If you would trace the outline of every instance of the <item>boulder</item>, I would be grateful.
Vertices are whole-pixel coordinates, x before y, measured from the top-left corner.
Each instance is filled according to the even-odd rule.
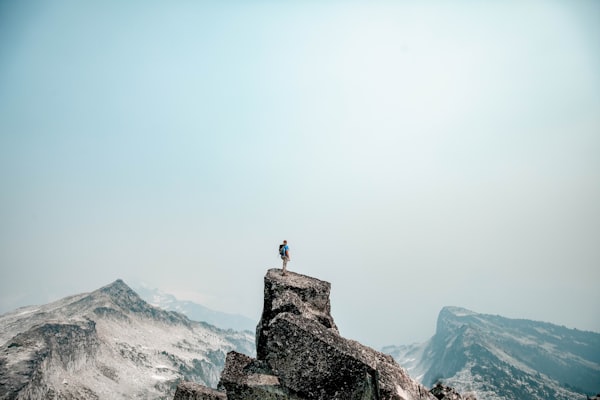
[[[438,383],[429,391],[434,395],[436,399],[441,400],[477,400],[474,394],[470,393],[462,395],[453,388],[442,384]]]
[[[227,400],[227,396],[225,392],[219,391],[191,382],[181,382],[178,386],[175,393],[174,400]]]
[[[272,400],[299,399],[280,384],[279,378],[273,374],[269,367],[262,361],[254,359],[238,352],[233,351],[228,353],[225,368],[222,374],[219,384],[219,388],[226,391],[228,400]]]

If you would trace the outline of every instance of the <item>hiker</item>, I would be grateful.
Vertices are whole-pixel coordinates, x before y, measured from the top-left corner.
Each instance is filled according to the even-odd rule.
[[[281,258],[283,261],[283,266],[282,270],[283,270],[282,274],[283,276],[287,275],[287,269],[286,271],[287,264],[290,260],[290,255],[289,248],[287,244],[287,240],[283,240],[283,244],[280,245],[280,250],[279,250]]]

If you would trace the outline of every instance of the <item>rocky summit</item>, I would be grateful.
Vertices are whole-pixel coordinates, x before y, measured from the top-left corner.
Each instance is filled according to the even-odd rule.
[[[257,326],[256,339],[257,359],[234,351],[228,353],[217,391],[183,383],[179,385],[174,400],[195,399],[262,400],[279,399],[302,400],[376,400],[398,400],[437,399],[426,388],[409,377],[406,371],[391,357],[354,341],[341,337],[330,313],[330,283],[306,276],[290,272],[284,277],[279,269],[270,269],[264,279],[264,303],[262,316]]]

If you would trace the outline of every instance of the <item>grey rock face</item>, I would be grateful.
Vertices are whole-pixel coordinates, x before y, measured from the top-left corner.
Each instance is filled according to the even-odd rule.
[[[271,400],[298,399],[296,396],[280,384],[279,378],[275,375],[265,362],[251,358],[243,354],[233,351],[227,354],[226,367],[221,376],[219,387],[227,392],[227,400]]]
[[[263,312],[256,331],[257,360],[232,351],[228,355],[219,385],[226,393],[229,400],[279,399],[302,400],[435,400],[425,387],[412,380],[393,358],[354,341],[341,337],[330,313],[330,284],[317,279],[289,272],[287,276],[282,276],[280,270],[270,269],[265,276],[264,301]]]
[[[174,398],[174,400],[225,400],[228,398],[224,392],[217,391],[195,383],[189,382],[183,382],[178,385]]]
[[[76,371],[96,356],[99,343],[94,321],[67,324],[49,323],[38,326],[24,333],[15,336],[7,345],[3,355],[0,359],[0,399],[11,398],[18,393],[21,398],[42,398],[47,395],[49,396],[56,392],[43,371],[53,370]],[[70,395],[88,395],[81,392],[81,388],[69,388]]]
[[[338,334],[337,328],[330,313],[330,283],[290,272],[287,276],[282,276],[278,270],[272,269],[267,272],[264,281],[264,298],[263,313],[257,327],[256,341],[257,345],[257,358],[262,359],[268,355],[267,345],[269,341],[271,329],[270,324],[275,318],[282,314],[299,315],[305,320],[311,320]]]
[[[439,400],[477,400],[473,394],[469,394],[464,397],[460,394],[453,388],[445,386],[440,383],[438,383],[429,391]]]

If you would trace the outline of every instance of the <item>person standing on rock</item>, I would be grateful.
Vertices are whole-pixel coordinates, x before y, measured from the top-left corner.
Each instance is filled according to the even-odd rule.
[[[281,258],[283,261],[282,272],[283,270],[282,275],[287,275],[287,264],[290,260],[290,255],[289,248],[287,244],[287,239],[282,242],[284,243],[279,246],[279,251]]]

